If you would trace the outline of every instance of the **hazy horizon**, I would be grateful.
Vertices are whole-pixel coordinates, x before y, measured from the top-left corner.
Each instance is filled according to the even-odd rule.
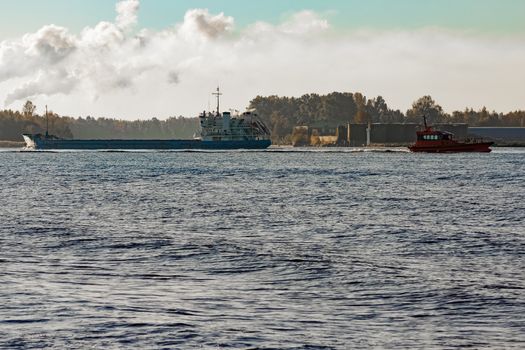
[[[219,84],[224,93],[221,105],[226,109],[244,109],[256,95],[300,96],[306,93],[326,94],[335,91],[361,92],[368,97],[383,96],[391,108],[406,111],[417,98],[429,94],[448,112],[468,108],[493,110],[504,112],[525,108],[525,90],[521,87],[525,78],[525,25],[520,17],[525,12],[525,3],[517,1],[431,1],[423,3],[410,0],[392,2],[375,0],[364,4],[353,1],[287,1],[244,4],[236,0],[220,5],[211,1],[164,1],[136,0],[91,2],[56,0],[44,3],[32,0],[2,4],[0,9],[8,18],[0,28],[0,108],[19,109],[28,98],[38,106],[37,113],[42,113],[45,104],[60,115],[107,117],[127,119],[176,116],[195,117],[200,111],[216,105],[211,94]]]

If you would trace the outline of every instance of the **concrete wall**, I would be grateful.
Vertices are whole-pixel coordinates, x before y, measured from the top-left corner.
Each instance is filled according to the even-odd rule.
[[[525,142],[525,127],[468,127],[468,134],[473,137],[481,137],[497,141],[514,142]]]
[[[349,146],[354,147],[362,146],[366,146],[367,137],[366,134],[367,125],[365,124],[348,124],[349,131],[348,136],[349,134],[349,138],[347,141]]]
[[[416,138],[416,132],[418,128],[418,124],[400,124],[402,123],[388,124],[371,124],[371,143],[380,144],[398,144],[410,143],[415,142]]]
[[[417,124],[392,124],[377,123],[371,124],[370,139],[370,144],[406,144],[414,142],[416,138],[416,131],[418,127]],[[350,130],[349,137],[347,144],[354,147],[366,146],[367,140],[367,132],[368,124],[350,124],[349,126]]]

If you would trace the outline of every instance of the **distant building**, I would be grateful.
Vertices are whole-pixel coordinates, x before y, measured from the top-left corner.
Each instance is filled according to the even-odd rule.
[[[294,147],[305,146],[341,146],[360,147],[370,145],[380,145],[401,146],[410,144],[416,141],[416,131],[422,126],[412,123],[407,124],[397,123],[382,123],[360,124],[348,123],[348,124],[326,129],[307,126],[301,126],[295,127],[292,133],[292,143]],[[467,132],[468,128],[467,124],[436,124],[435,128],[455,134],[457,139],[463,139],[467,137]]]

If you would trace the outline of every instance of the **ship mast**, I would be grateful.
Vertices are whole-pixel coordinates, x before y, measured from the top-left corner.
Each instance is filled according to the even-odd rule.
[[[216,115],[219,116],[220,116],[220,97],[222,94],[221,92],[220,94],[220,89],[218,86],[216,92],[212,93],[213,96],[214,94],[217,98],[217,108]]]

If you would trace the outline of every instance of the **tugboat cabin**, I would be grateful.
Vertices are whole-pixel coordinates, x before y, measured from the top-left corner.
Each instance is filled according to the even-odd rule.
[[[417,132],[417,140],[420,141],[434,141],[449,140],[453,140],[455,136],[451,133],[442,131],[435,131],[427,128],[427,130],[421,132]]]

